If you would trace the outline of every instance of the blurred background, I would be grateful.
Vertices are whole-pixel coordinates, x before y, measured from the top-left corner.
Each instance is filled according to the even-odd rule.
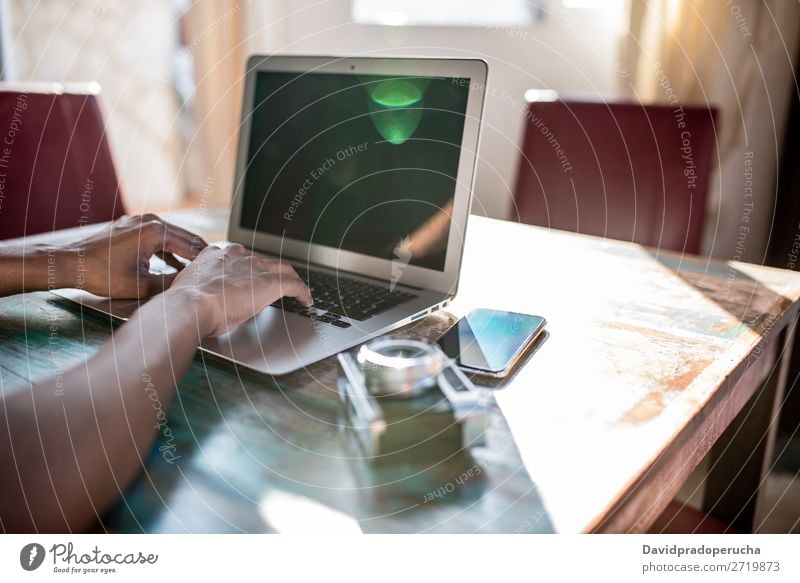
[[[701,252],[714,256],[765,262],[773,228],[780,174],[792,107],[797,108],[796,61],[800,23],[800,4],[778,0],[495,0],[489,4],[481,0],[268,0],[159,0],[6,0],[1,4],[3,77],[7,81],[96,81],[102,88],[102,103],[109,125],[109,133],[128,209],[163,209],[202,204],[224,205],[230,197],[244,58],[251,53],[481,56],[490,63],[489,87],[473,212],[499,218],[512,218],[515,184],[526,123],[525,91],[542,89],[599,101],[630,99],[639,102],[713,106],[717,108],[717,146],[708,181]],[[755,152],[752,162],[752,190],[758,198],[750,213],[746,241],[740,240],[744,199],[742,174],[747,152]]]

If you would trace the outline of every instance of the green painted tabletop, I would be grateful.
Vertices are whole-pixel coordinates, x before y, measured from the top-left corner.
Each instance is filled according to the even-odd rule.
[[[133,485],[122,493],[117,506],[104,516],[97,529],[113,532],[260,532],[331,529],[370,532],[552,531],[534,487],[510,442],[502,415],[495,411],[489,431],[491,441],[502,447],[428,453],[422,460],[415,454],[391,464],[367,463],[352,434],[340,427],[346,425],[333,381],[337,373],[334,360],[316,364],[303,373],[306,379],[291,378],[301,389],[199,354],[181,381],[175,398],[165,413],[172,440],[160,432],[145,469]],[[23,385],[63,371],[82,362],[108,338],[113,326],[101,317],[80,313],[77,308],[45,292],[0,298],[0,378],[6,395]],[[441,316],[397,332],[404,335],[433,334],[449,325],[449,317]],[[175,459],[169,464],[158,449],[173,446]]]
[[[342,412],[336,391],[337,363],[335,357],[275,380],[198,354],[165,412],[172,442],[160,435],[145,468],[97,528],[115,532],[261,532],[330,529],[375,532],[563,532],[646,530],[773,366],[781,337],[800,309],[800,274],[753,265],[670,255],[631,244],[471,216],[458,295],[450,307],[396,332],[404,336],[433,338],[471,309],[485,307],[539,314],[547,318],[547,333],[509,380],[482,384],[495,388],[496,404],[483,445],[460,450],[443,443],[426,453],[381,464],[365,463],[353,435],[341,427]],[[0,298],[0,381],[5,392],[79,364],[110,336],[112,324],[43,293]],[[173,213],[168,218],[214,241],[224,238],[225,215],[201,210]],[[158,448],[174,447],[175,462],[167,463]],[[46,237],[75,238],[74,233]]]

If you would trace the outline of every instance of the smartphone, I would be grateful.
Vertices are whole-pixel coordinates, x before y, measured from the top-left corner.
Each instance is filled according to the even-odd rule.
[[[437,341],[442,350],[464,370],[499,378],[506,376],[530,346],[543,331],[546,324],[545,319],[539,316],[488,309],[477,309],[472,311],[454,325],[444,334]]]

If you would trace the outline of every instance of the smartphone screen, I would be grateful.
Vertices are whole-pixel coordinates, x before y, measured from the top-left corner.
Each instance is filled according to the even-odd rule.
[[[438,341],[443,351],[461,367],[502,377],[510,369],[526,348],[539,334],[543,329],[546,321],[542,317],[511,312],[486,309],[478,309],[471,312],[448,330]]]

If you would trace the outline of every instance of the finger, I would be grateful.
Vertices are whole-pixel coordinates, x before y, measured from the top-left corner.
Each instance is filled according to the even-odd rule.
[[[311,293],[308,287],[303,281],[296,277],[278,277],[277,280],[279,287],[280,297],[295,297],[300,303],[306,306],[311,306],[313,302]]]
[[[165,252],[175,254],[190,260],[196,258],[199,253],[202,249],[197,247],[193,241],[175,233],[167,229],[158,242],[157,248],[152,251],[156,253]]]
[[[155,255],[164,261],[168,265],[174,268],[179,271],[185,267],[185,264],[178,259],[171,253],[160,251],[155,254]]]
[[[173,232],[174,234],[183,238],[191,242],[195,251],[193,256],[186,258],[194,258],[203,249],[209,245],[202,237],[183,228],[168,222],[164,222],[166,228],[169,232]]]
[[[149,213],[134,217],[144,226],[149,225],[157,231],[165,239],[180,240],[186,244],[181,246],[184,250],[180,255],[188,259],[194,259],[199,253],[203,249],[207,246],[207,243],[202,237],[171,223],[165,221],[155,214]]]
[[[177,226],[177,225],[168,222],[158,215],[153,213],[146,213],[134,217],[144,223],[155,222],[159,223],[163,226],[176,229],[182,231],[187,234],[191,237],[193,234],[186,230]]]

